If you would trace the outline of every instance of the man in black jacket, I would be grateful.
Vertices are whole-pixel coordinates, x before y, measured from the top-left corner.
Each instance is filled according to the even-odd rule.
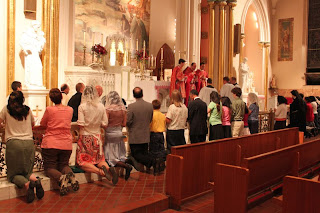
[[[207,107],[206,103],[201,100],[198,96],[199,95],[197,91],[198,90],[191,90],[190,95],[190,97],[193,101],[190,102],[188,108],[188,121],[190,125],[190,137],[191,143],[205,142],[206,140],[206,135],[208,131],[207,124]]]
[[[76,85],[76,89],[77,93],[71,97],[68,103],[68,107],[69,106],[73,108],[73,113],[72,122],[77,122],[78,118],[78,108],[81,103],[81,99],[83,90],[85,89],[85,85],[83,83],[79,83]]]

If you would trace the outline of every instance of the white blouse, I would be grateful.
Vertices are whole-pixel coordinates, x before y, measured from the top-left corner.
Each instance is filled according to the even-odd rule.
[[[280,104],[276,110],[275,114],[275,118],[277,118],[282,119],[287,118],[287,105],[285,104]]]
[[[106,126],[108,123],[108,119],[106,113],[105,108],[102,103],[98,103],[97,106],[95,106],[91,104],[84,103],[79,106],[78,113],[78,122],[77,120],[78,125],[85,127],[81,130],[81,134],[86,135],[101,134],[101,126]]]

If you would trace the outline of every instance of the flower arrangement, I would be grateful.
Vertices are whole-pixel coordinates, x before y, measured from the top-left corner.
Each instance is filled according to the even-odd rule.
[[[137,50],[135,54],[136,58],[138,62],[142,62],[144,60],[148,60],[149,57],[147,52],[145,53],[145,57],[143,56],[144,52],[143,50]]]
[[[103,55],[106,55],[107,53],[107,52],[106,48],[102,46],[99,44],[94,44],[96,45],[92,46],[91,50],[93,53],[94,54],[95,54],[97,58],[99,58]]]

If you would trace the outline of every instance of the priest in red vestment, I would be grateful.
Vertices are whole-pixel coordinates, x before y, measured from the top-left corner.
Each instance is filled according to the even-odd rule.
[[[186,92],[186,94],[185,105],[188,106],[190,92],[192,89],[196,89],[195,81],[195,77],[196,63],[192,63],[191,66],[192,67],[187,67],[184,71],[184,73],[187,78],[185,86]]]
[[[182,98],[186,98],[185,87],[185,76],[183,72],[182,68],[184,65],[186,61],[183,59],[179,59],[179,65],[174,68],[172,72],[171,78],[170,91],[170,97],[172,92],[175,89],[179,90],[181,92]]]
[[[201,62],[203,63],[200,63],[200,70],[199,68],[196,72],[197,79],[196,77],[197,83],[197,91],[200,92],[201,88],[206,86],[206,79],[208,78],[208,74],[205,70],[205,63]]]

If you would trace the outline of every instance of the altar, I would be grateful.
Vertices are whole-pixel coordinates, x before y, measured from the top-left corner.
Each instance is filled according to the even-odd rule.
[[[170,105],[170,99],[169,95],[170,87],[170,82],[168,81],[149,81],[143,80],[141,81],[136,81],[134,84],[135,87],[139,87],[142,88],[143,92],[143,99],[146,101],[151,103],[153,100],[157,99],[161,102],[161,106],[160,111],[163,112],[167,112],[168,108]]]

